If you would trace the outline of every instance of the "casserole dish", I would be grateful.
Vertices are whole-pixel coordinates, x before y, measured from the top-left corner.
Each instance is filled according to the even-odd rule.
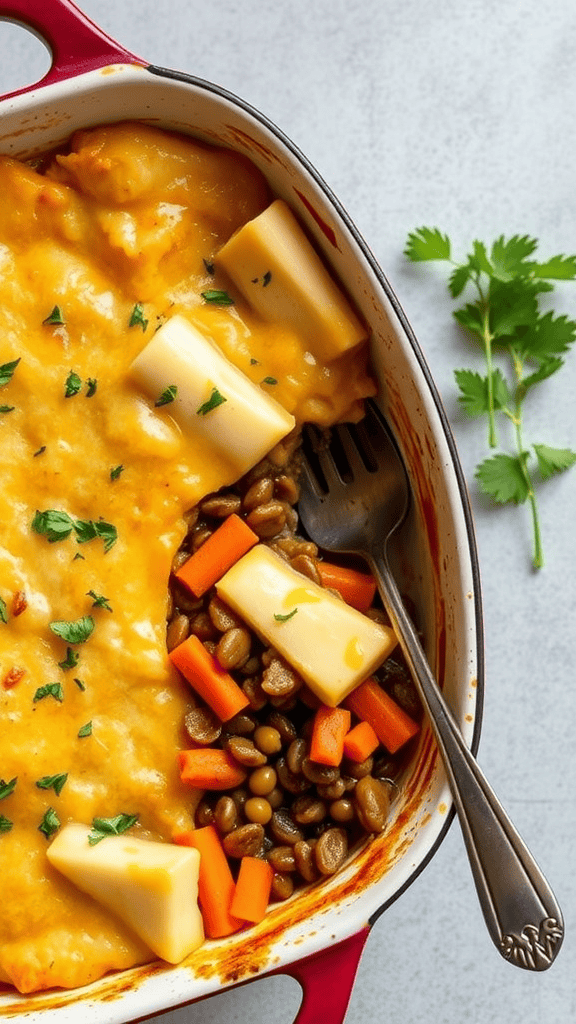
[[[449,428],[426,364],[398,303],[376,261],[330,190],[288,139],[262,115],[218,87],[174,71],[151,67],[106,37],[66,0],[40,4],[33,0],[0,3],[0,15],[18,20],[42,35],[53,52],[53,66],[41,84],[5,98],[0,105],[0,148],[5,154],[28,159],[63,144],[75,129],[129,118],[188,134],[249,156],[266,177],[273,193],[289,202],[337,279],[341,280],[372,331],[372,364],[381,384],[380,402],[407,464],[415,499],[396,554],[396,571],[403,590],[414,602],[430,660],[471,748],[478,742],[482,686],[480,591],[472,526],[462,476]],[[87,1023],[103,1018],[115,1023],[138,1018],[206,996],[222,987],[275,971],[293,974],[306,991],[299,1024],[314,1020],[319,1005],[328,1024],[342,1020],[361,949],[375,920],[421,871],[444,836],[451,817],[451,796],[430,732],[426,727],[392,810],[388,832],[363,847],[334,878],[273,909],[256,929],[222,940],[209,942],[179,967],[153,964],[104,978],[87,989],[20,997],[7,990],[0,995],[0,1018],[26,1014],[29,1020],[60,1024],[77,1019],[79,1007]]]

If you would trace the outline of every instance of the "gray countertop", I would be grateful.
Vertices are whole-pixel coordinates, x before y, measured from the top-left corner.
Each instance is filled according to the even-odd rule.
[[[388,276],[413,326],[442,396],[469,483],[480,557],[485,617],[486,693],[479,761],[552,884],[565,915],[568,934],[557,962],[543,975],[509,967],[495,952],[484,928],[457,822],[425,871],[375,925],[368,939],[345,1024],[507,1024],[512,1020],[528,1024],[569,1023],[576,1019],[576,943],[572,929],[576,905],[573,863],[576,826],[574,735],[576,563],[576,468],[547,482],[539,491],[546,565],[538,574],[530,570],[531,526],[527,506],[491,507],[474,484],[474,466],[484,455],[484,432],[479,422],[465,418],[456,399],[453,372],[458,366],[480,366],[480,360],[453,324],[451,303],[440,266],[410,266],[402,255],[408,232],[423,224],[437,225],[451,236],[458,255],[465,253],[473,239],[517,234],[538,237],[544,255],[576,252],[575,87],[576,7],[568,0],[545,6],[535,0],[394,0],[311,0],[264,4],[255,0],[223,0],[217,5],[178,0],[81,0],[81,8],[118,42],[153,63],[185,71],[217,83],[247,100],[280,126],[313,163],[347,209]],[[297,983],[285,978],[259,981],[154,1019],[159,1024],[291,1024],[301,1000]],[[527,408],[527,432],[534,440],[576,449],[576,352],[571,353],[560,373],[542,385]],[[9,51],[0,70],[0,92],[25,83],[32,67],[46,68],[47,56],[34,38],[2,24],[0,38]],[[576,282],[559,286],[555,308],[576,318]]]

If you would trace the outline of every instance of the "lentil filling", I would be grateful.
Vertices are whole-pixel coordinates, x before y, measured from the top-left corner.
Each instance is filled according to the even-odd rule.
[[[351,849],[368,836],[385,831],[390,804],[415,741],[410,741],[393,755],[382,744],[362,762],[345,757],[338,768],[315,762],[310,756],[310,740],[314,714],[320,702],[300,676],[272,647],[266,645],[217,594],[214,587],[198,599],[173,575],[232,512],[243,518],[260,539],[300,573],[322,586],[318,565],[323,558],[316,545],[300,533],[297,510],[301,455],[299,431],[295,431],[233,486],[206,497],[187,514],[188,531],[174,559],[168,607],[167,644],[169,652],[193,634],[237,682],[250,702],[248,708],[224,723],[199,698],[184,720],[191,746],[223,747],[247,774],[245,784],[227,791],[205,792],[195,811],[195,827],[216,826],[234,875],[243,856],[265,858],[273,868],[272,901],[287,900],[297,888],[334,874],[342,865]],[[401,653],[396,650],[374,675],[378,683],[413,720],[423,717],[419,698]],[[367,613],[374,620],[389,625],[386,614],[377,599]]]

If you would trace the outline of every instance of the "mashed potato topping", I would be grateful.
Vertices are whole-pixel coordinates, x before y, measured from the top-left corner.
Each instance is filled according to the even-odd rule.
[[[167,587],[172,557],[185,531],[184,514],[201,496],[230,481],[226,461],[206,442],[194,446],[170,415],[170,403],[158,406],[141,392],[127,370],[166,318],[179,313],[210,338],[255,383],[274,390],[274,397],[299,421],[310,418],[324,424],[359,413],[360,399],[374,390],[358,349],[328,363],[315,356],[295,330],[261,320],[240,297],[230,306],[208,301],[201,294],[233,288],[212,266],[217,251],[244,223],[260,214],[272,199],[259,172],[244,157],[137,124],[124,124],[78,132],[66,154],[53,155],[37,169],[0,157],[0,448],[0,979],[24,991],[84,984],[111,970],[151,960],[151,953],[123,925],[48,866],[45,853],[50,836],[66,822],[137,813],[137,835],[169,842],[173,830],[191,828],[195,798],[179,781],[176,759],[191,693],[169,668],[166,650]]]

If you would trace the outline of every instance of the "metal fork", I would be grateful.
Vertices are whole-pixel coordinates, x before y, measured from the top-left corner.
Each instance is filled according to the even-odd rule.
[[[462,830],[480,903],[491,938],[503,957],[517,966],[538,972],[547,969],[556,957],[564,936],[562,913],[547,882],[494,793],[464,741],[459,728],[432,673],[413,623],[407,614],[388,563],[387,548],[390,539],[405,518],[410,503],[410,488],[404,464],[377,407],[369,402],[365,419],[359,425],[339,426],[332,431],[330,442],[311,428],[306,435],[299,513],[307,534],[323,550],[361,554],[377,580],[382,600],[397,634],[433,730],[443,760]]]

